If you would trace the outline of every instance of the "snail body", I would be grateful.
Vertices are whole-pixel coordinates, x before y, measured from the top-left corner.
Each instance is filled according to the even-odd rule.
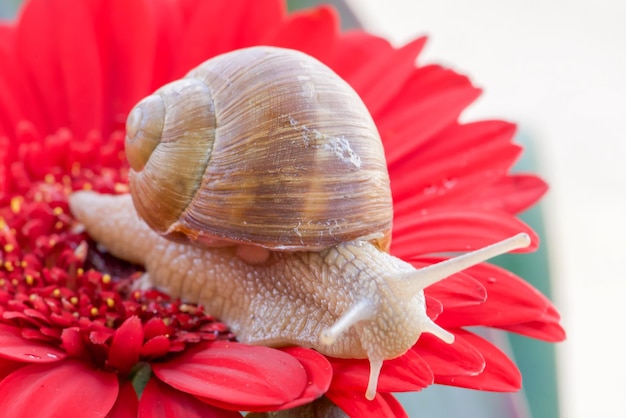
[[[226,322],[243,342],[273,346],[298,345],[313,348],[326,355],[343,358],[368,358],[371,366],[366,396],[373,399],[382,362],[403,355],[425,331],[451,343],[454,337],[427,317],[423,289],[435,282],[496,255],[530,244],[525,234],[420,270],[387,253],[393,213],[383,148],[371,117],[354,91],[327,67],[300,52],[259,46],[226,54],[205,62],[182,79],[166,85],[136,105],[128,118],[126,150],[131,168],[130,181],[131,195],[109,196],[82,191],[70,196],[70,208],[91,235],[117,257],[144,265],[151,283],[181,298],[204,305],[209,313]]]

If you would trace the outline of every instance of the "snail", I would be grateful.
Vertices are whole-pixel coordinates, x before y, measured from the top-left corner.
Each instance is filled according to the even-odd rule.
[[[356,92],[328,67],[302,52],[270,47],[255,47],[229,52],[206,61],[179,80],[166,85],[139,102],[130,113],[127,122],[126,154],[130,165],[130,195],[103,195],[85,190],[70,195],[70,208],[89,234],[115,256],[144,266],[150,283],[184,299],[204,305],[207,311],[228,324],[242,342],[272,346],[296,345],[313,348],[332,357],[369,359],[371,369],[365,397],[374,399],[382,361],[403,355],[425,331],[451,344],[454,336],[433,322],[426,314],[424,288],[457,272],[499,254],[529,245],[529,235],[521,234],[479,250],[421,269],[388,254],[393,210],[383,146],[373,120]]]

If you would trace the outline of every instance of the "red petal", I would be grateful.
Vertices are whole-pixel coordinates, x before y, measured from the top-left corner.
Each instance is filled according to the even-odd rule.
[[[462,338],[472,345],[481,352],[486,362],[485,368],[482,373],[474,376],[436,376],[436,383],[487,391],[499,391],[506,392],[519,390],[521,386],[521,374],[513,362],[500,350],[491,343],[484,339],[474,334],[468,332],[464,332],[456,335],[462,335]]]
[[[24,119],[31,120],[39,126],[43,126],[43,120],[35,100],[32,84],[28,82],[26,75],[17,58],[15,39],[17,31],[13,28],[2,27],[0,31],[0,61],[2,65],[0,69],[0,137],[6,135],[11,137],[15,136],[15,129],[18,123]]]
[[[466,269],[465,273],[482,283],[487,290],[487,300],[480,305],[467,307],[447,308],[444,300],[444,311],[437,319],[438,324],[447,328],[454,328],[473,325],[500,326],[509,326],[539,320],[552,308],[551,302],[537,290],[518,276],[502,268],[485,263]]]
[[[450,70],[435,66],[425,66],[417,69],[401,90],[401,94],[387,106],[386,111],[376,116],[375,120],[381,134],[390,171],[395,170],[395,165],[415,154],[418,148],[425,142],[449,126],[455,123],[462,110],[479,96],[480,90],[473,87],[467,77],[458,74]]]
[[[101,128],[103,99],[101,66],[96,45],[96,37],[91,17],[85,3],[78,2],[73,8],[67,8],[63,0],[36,0],[26,3],[18,29],[18,53],[27,73],[34,84],[43,110],[49,118],[48,134],[62,127],[70,127],[77,135],[84,136],[88,130]]]
[[[163,335],[159,335],[149,340],[145,343],[141,349],[141,356],[147,358],[157,358],[162,356],[166,354],[170,351],[171,343],[168,337]]]
[[[566,337],[565,331],[558,322],[558,320],[550,319],[545,319],[540,321],[530,321],[525,323],[498,327],[497,328],[527,336],[528,337],[550,342],[558,342],[563,341]]]
[[[71,328],[65,328],[62,333],[61,338],[61,346],[70,356],[75,357],[81,357],[88,353],[84,343],[82,335],[78,327],[73,327]]]
[[[468,251],[478,249],[515,235],[521,232],[526,232],[531,238],[532,243],[529,247],[515,252],[529,252],[538,249],[538,237],[532,229],[514,216],[503,212],[487,212],[470,209],[456,208],[442,209],[417,214],[412,218],[408,218],[394,224],[391,253],[397,257],[405,259],[410,259],[420,255],[459,251]]]
[[[9,360],[2,358],[0,358],[0,380],[4,379],[5,377],[13,372],[19,368],[22,367],[28,363],[22,363]]]
[[[367,88],[367,84],[359,84],[359,80],[368,80],[366,71],[375,68],[363,63],[371,63],[390,53],[393,49],[387,40],[360,30],[355,30],[346,33],[342,33],[335,45],[335,49],[332,58],[328,64],[340,77],[349,82],[354,89],[358,92],[362,91]]]
[[[392,106],[396,105],[393,100],[397,94],[401,93],[407,80],[416,70],[416,59],[426,42],[426,38],[422,37],[411,42],[397,50],[387,43],[374,43],[377,48],[378,55],[369,60],[357,61],[359,65],[358,70],[354,72],[346,79],[359,94],[373,116],[375,116],[388,105]],[[354,56],[344,49],[343,60],[355,60]],[[361,40],[366,42],[371,39],[366,38]]]
[[[394,214],[396,219],[406,215],[411,215],[418,210],[423,210],[435,207],[458,205],[462,202],[474,197],[477,191],[489,188],[494,182],[505,176],[507,172],[521,152],[521,147],[508,143],[497,143],[469,149],[458,149],[445,157],[428,159],[422,159],[418,161],[411,160],[411,165],[399,164],[394,170],[394,177],[392,181],[392,188],[394,200]]]
[[[309,403],[324,395],[330,386],[333,375],[333,369],[328,359],[324,356],[313,350],[300,347],[287,347],[280,350],[295,358],[301,363],[307,373],[308,379],[307,387],[299,398],[286,404],[280,406],[280,410],[292,408]]]
[[[143,327],[144,338],[147,340],[157,336],[165,336],[172,332],[172,328],[165,324],[162,318],[154,317],[149,320],[146,323]]]
[[[243,409],[282,405],[299,397],[307,386],[307,374],[300,362],[291,356],[278,350],[259,346],[252,346],[231,342],[217,341],[209,344],[202,344],[167,362],[153,364],[153,371],[160,379],[177,389],[197,396],[206,397],[205,401],[209,403],[213,400],[232,404],[234,409]]]
[[[401,404],[395,398],[391,393],[378,393],[374,399],[370,401],[365,398],[363,393],[357,392],[331,391],[326,395],[329,399],[343,410],[349,417],[362,417],[397,418],[408,417]]]
[[[261,40],[261,43],[285,48],[297,49],[304,52],[324,62],[330,58],[331,52],[336,41],[339,29],[339,19],[336,10],[328,6],[321,6],[316,8],[290,14],[289,16],[277,30],[268,35],[268,37]]]
[[[455,329],[447,329],[455,335],[455,341],[451,344],[447,344],[434,336],[429,334],[422,334],[416,344],[412,349],[422,357],[433,371],[436,382],[439,377],[446,376],[452,377],[457,376],[474,376],[482,372],[485,367],[485,359],[479,350],[463,338],[466,332]]]
[[[186,9],[183,13],[185,17],[185,32],[181,41],[176,63],[175,76],[182,75],[205,60],[219,54],[229,51],[258,44],[268,31],[272,31],[280,25],[285,13],[285,3],[278,0],[271,0],[260,2],[251,2],[246,0],[226,1],[204,1],[192,0],[180,5]],[[207,24],[218,20],[219,24]]]
[[[0,324],[0,357],[16,361],[31,363],[45,363],[56,362],[65,358],[66,353],[58,348],[32,340],[28,340],[21,337],[19,328],[3,324]]]
[[[469,306],[474,306],[485,301],[487,297],[487,292],[484,286],[479,282],[468,275],[463,273],[458,273],[432,285],[425,289],[425,293],[428,297],[436,299],[440,301],[445,301],[445,308]],[[420,258],[420,262],[411,262],[417,268],[436,263],[437,259],[425,260]]]
[[[137,418],[139,401],[135,389],[130,381],[124,381],[119,388],[119,393],[116,401],[111,411],[107,414],[107,418]]]
[[[143,342],[143,330],[140,318],[136,316],[132,316],[125,320],[123,324],[116,330],[112,340],[107,361],[108,365],[117,369],[124,373],[128,372],[139,360]]]
[[[149,380],[142,394],[139,406],[138,418],[169,418],[173,417],[198,418],[227,418],[242,417],[237,411],[226,411],[205,403],[186,393],[178,391],[154,378]]]
[[[539,177],[531,175],[518,174],[520,175],[510,175],[502,178],[484,191],[477,194],[468,202],[468,205],[484,210],[501,210],[513,214],[519,213],[532,205],[540,199],[548,189],[548,185]]]
[[[377,392],[394,392],[415,391],[426,387],[433,383],[433,375],[427,362],[416,352],[408,351],[407,353],[395,359],[384,361],[377,388]],[[369,361],[365,360],[345,359],[329,358],[333,367],[334,375],[330,390],[339,391],[353,391],[365,393],[368,384],[370,368]]]
[[[92,21],[96,26],[101,54],[102,73],[106,76],[102,83],[105,94],[104,103],[109,107],[105,109],[105,120],[112,124],[104,128],[105,137],[112,130],[121,127],[125,120],[127,114],[135,103],[150,92],[153,85],[151,74],[155,61],[157,30],[154,15],[147,4],[147,0],[128,1],[124,0],[99,0],[92,3],[93,12]]]
[[[49,417],[103,417],[110,411],[114,404],[118,394],[118,384],[116,375],[93,369],[80,362],[72,360],[49,364],[31,364],[15,371],[0,382],[0,415],[14,418]]]

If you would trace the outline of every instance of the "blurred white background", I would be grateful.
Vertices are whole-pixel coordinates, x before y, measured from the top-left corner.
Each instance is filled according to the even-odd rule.
[[[428,34],[430,41],[418,62],[444,64],[470,76],[486,92],[463,116],[468,120],[498,117],[517,122],[521,132],[532,139],[542,175],[551,183],[551,190],[544,202],[555,303],[561,312],[568,337],[557,349],[562,416],[567,418],[600,417],[626,417],[626,351],[622,345],[626,302],[626,138],[624,126],[626,118],[626,2],[622,0],[530,0],[524,1],[468,0],[350,0],[350,4],[366,28],[400,45],[420,35]]]

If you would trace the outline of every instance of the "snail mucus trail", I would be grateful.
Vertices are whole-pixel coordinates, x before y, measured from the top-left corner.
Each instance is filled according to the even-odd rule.
[[[403,355],[425,331],[451,344],[455,337],[427,317],[423,288],[493,256],[530,245],[529,235],[521,234],[490,246],[419,270],[388,253],[393,212],[387,169],[379,134],[364,104],[351,87],[322,63],[300,52],[272,47],[254,47],[221,55],[203,63],[180,80],[169,83],[135,105],[127,121],[126,153],[130,164],[130,195],[111,196],[79,191],[70,196],[71,211],[94,239],[115,256],[144,266],[150,283],[186,300],[203,304],[208,312],[226,322],[242,342],[272,346],[300,345],[333,357],[370,359],[370,375],[365,397],[374,399],[382,361]]]

